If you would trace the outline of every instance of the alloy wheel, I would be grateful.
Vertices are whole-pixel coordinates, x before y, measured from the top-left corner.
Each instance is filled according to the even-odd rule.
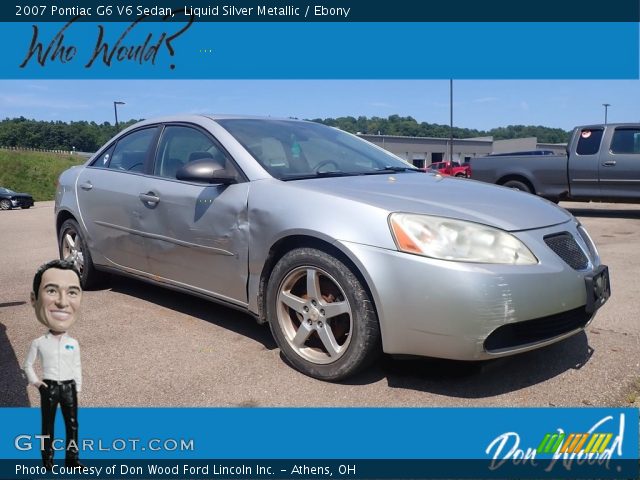
[[[64,260],[73,262],[82,275],[84,268],[84,254],[82,248],[82,241],[77,232],[73,228],[68,228],[63,233],[61,245],[61,255]]]
[[[337,281],[325,271],[315,267],[303,266],[295,269],[288,273],[280,284],[277,300],[277,320],[288,344],[300,357],[317,364],[326,364],[334,362],[343,356],[350,344],[353,325],[353,313],[344,291]]]

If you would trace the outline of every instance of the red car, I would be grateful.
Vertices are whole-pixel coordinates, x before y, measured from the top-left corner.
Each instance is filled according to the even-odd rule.
[[[452,166],[451,162],[442,162],[436,162],[431,164],[426,168],[433,170],[437,170],[440,174],[458,177],[463,177],[467,178],[471,176],[471,169],[468,164],[462,165],[454,161]]]

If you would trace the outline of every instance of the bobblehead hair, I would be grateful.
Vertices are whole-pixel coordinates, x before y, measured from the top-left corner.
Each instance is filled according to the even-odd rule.
[[[81,282],[81,277],[79,272],[77,268],[73,262],[65,260],[52,260],[40,266],[37,271],[34,277],[33,282],[33,291],[36,300],[38,298],[39,290],[43,274],[48,270],[52,268],[64,270],[71,270],[77,275],[80,282]]]

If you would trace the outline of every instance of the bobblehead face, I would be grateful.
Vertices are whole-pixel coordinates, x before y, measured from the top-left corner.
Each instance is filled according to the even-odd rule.
[[[74,271],[54,268],[50,268],[44,272],[38,292],[37,298],[32,291],[31,296],[31,303],[35,311],[38,321],[49,328],[54,333],[65,333],[76,321],[81,302],[82,292],[78,277]]]

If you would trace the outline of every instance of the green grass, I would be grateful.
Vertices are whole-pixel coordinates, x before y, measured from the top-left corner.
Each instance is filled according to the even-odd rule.
[[[84,163],[86,159],[77,155],[73,155],[40,152],[0,150],[0,186],[19,192],[25,192],[31,194],[35,201],[45,201],[54,199],[57,179],[61,172],[74,165]]]

